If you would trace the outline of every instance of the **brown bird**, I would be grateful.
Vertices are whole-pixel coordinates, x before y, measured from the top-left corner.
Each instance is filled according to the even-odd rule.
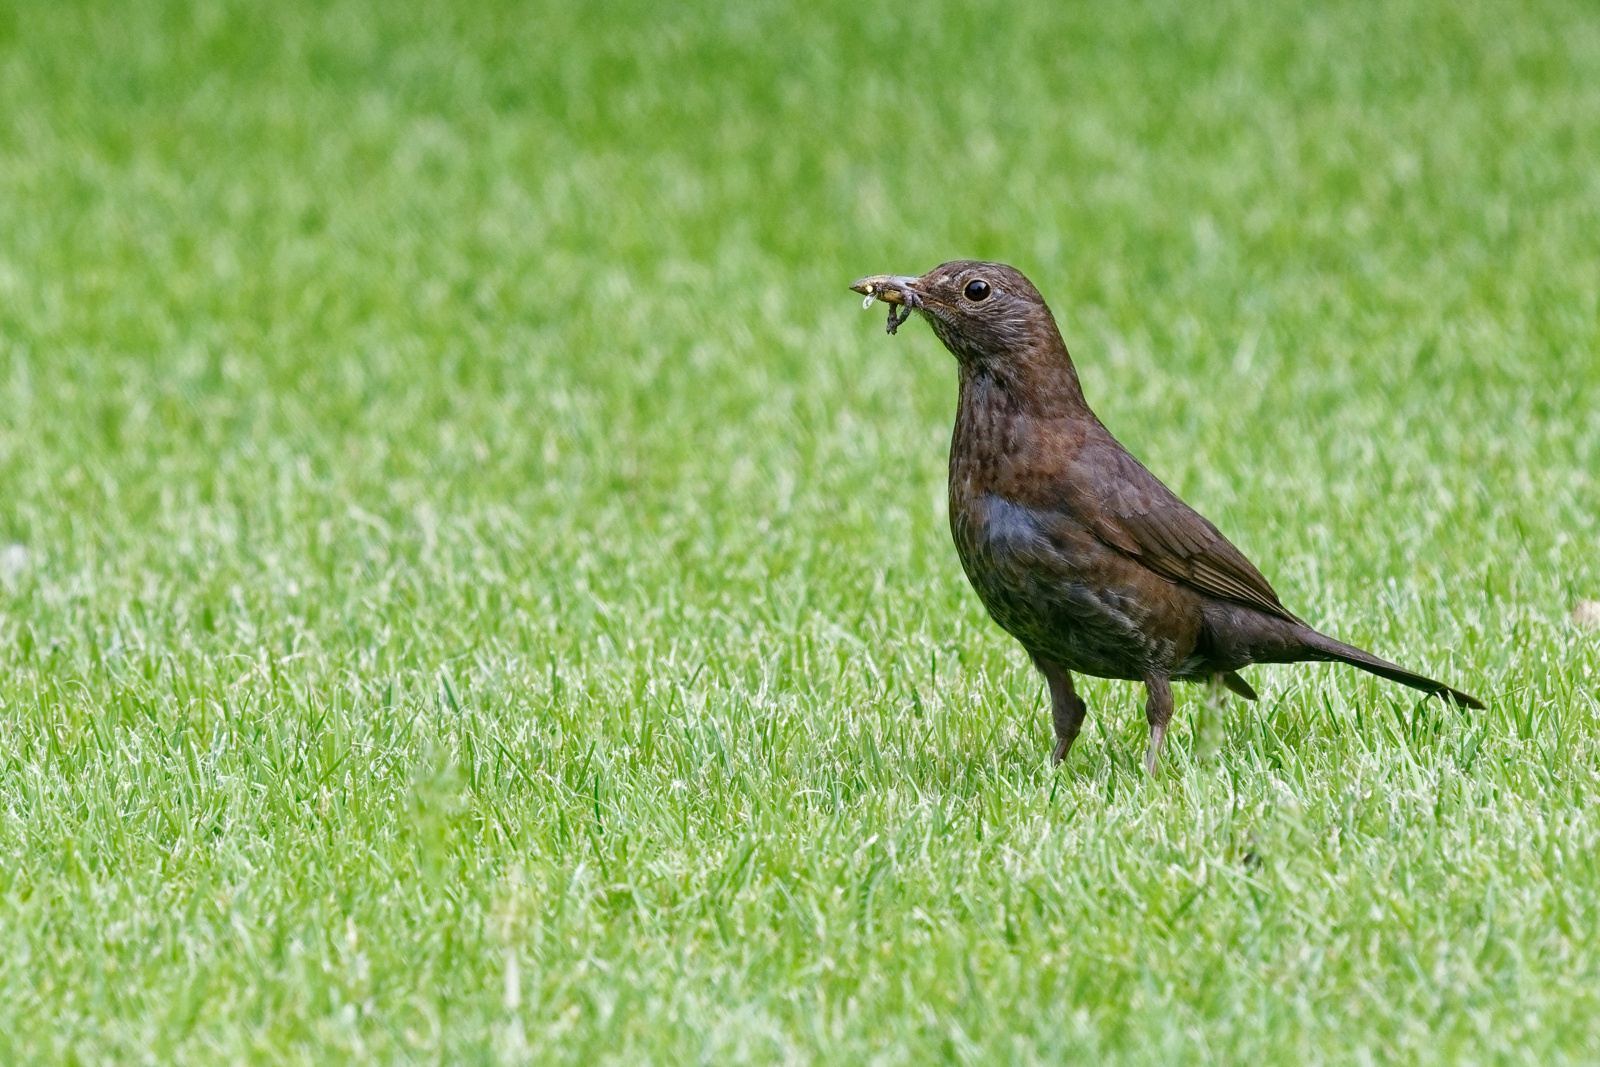
[[[1483,708],[1479,699],[1316,631],[1290,612],[1258,569],[1206,519],[1189,507],[1122,447],[1089,408],[1055,320],[1039,293],[1023,274],[1004,264],[953,260],[918,278],[883,275],[862,278],[850,287],[859,294],[890,304],[888,332],[894,333],[913,311],[920,313],[959,363],[960,391],[949,464],[949,520],[962,566],[992,618],[1021,643],[1048,682],[1058,762],[1069,753],[1087,709],[1074,690],[1072,672],[1145,683],[1150,739],[1145,768],[1154,773],[1174,706],[1170,681],[1208,681],[1254,701],[1256,694],[1236,672],[1247,664],[1335,660],[1472,708]]]

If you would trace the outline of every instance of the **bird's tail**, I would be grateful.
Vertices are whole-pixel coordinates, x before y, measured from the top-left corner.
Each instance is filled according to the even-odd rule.
[[[1310,658],[1343,662],[1398,683],[1445,698],[1462,707],[1481,709],[1485,706],[1479,699],[1445,684],[1407,670],[1354,646],[1342,642],[1308,628],[1304,638]]]

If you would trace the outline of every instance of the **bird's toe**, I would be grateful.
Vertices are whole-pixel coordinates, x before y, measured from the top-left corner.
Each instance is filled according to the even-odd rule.
[[[1150,729],[1150,740],[1145,761],[1145,769],[1149,775],[1155,776],[1163,746],[1166,729],[1165,725],[1152,725]]]

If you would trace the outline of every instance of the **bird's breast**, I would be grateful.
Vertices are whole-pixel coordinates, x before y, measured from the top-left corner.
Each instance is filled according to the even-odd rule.
[[[1086,409],[1077,414],[1042,415],[1027,408],[1005,384],[988,375],[963,375],[952,439],[949,470],[952,504],[959,498],[974,499],[987,493],[1038,506],[1061,507],[1062,500],[1048,498],[1048,487],[1059,483],[1076,461],[1087,431],[1095,424]]]

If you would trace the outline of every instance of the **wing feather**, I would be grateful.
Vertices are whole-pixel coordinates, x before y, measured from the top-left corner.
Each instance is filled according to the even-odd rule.
[[[1300,621],[1284,607],[1267,579],[1215,526],[1188,506],[1132,456],[1112,440],[1082,457],[1095,477],[1069,479],[1067,485],[1078,487],[1073,495],[1082,496],[1098,484],[1114,486],[1098,500],[1076,499],[1073,511],[1090,518],[1089,526],[1101,541],[1135,558],[1163,577],[1220,598],[1241,603],[1296,623]]]

